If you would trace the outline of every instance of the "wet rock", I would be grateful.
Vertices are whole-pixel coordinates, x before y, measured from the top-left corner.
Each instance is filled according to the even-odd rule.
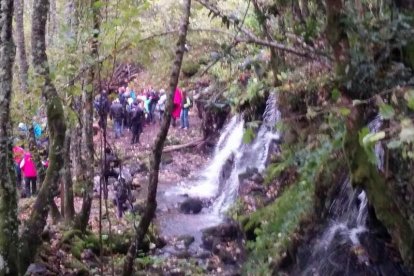
[[[189,170],[185,168],[181,168],[179,172],[179,175],[182,177],[187,177],[190,173],[190,171]]]
[[[156,248],[160,249],[166,246],[167,245],[167,241],[166,238],[165,238],[161,236],[157,236],[155,242],[155,244]]]
[[[162,156],[161,161],[161,165],[167,165],[173,163],[173,157],[171,153],[163,153]]]
[[[203,202],[199,199],[191,198],[189,198],[184,201],[184,202],[180,204],[180,211],[186,214],[196,214],[200,213],[203,207]]]
[[[47,274],[47,270],[48,272],[46,265],[41,263],[32,263],[28,268],[26,272],[27,275],[43,275]]]
[[[179,237],[178,236],[177,241],[179,241],[183,242],[184,245],[187,249],[195,240],[195,238],[193,236],[189,235],[183,235]]]
[[[244,180],[249,180],[257,184],[261,184],[264,182],[264,178],[263,177],[259,172],[257,168],[247,168],[245,172],[240,174],[239,175],[238,177],[240,182],[242,182]]]
[[[175,253],[175,256],[178,258],[183,259],[187,259],[191,257],[191,253],[187,250],[183,250],[185,251],[180,251]]]
[[[132,210],[133,213],[135,214],[142,215],[144,213],[145,209],[144,203],[136,203],[138,204],[134,204]]]
[[[222,168],[220,174],[220,185],[222,185],[230,176],[232,172],[234,163],[234,154],[230,154],[232,155],[227,159]]]
[[[132,176],[134,176],[140,173],[143,173],[148,172],[148,168],[146,164],[144,163],[140,163],[136,162],[129,165],[130,172]]]
[[[141,184],[139,183],[141,183],[141,179],[139,178],[133,178],[132,185],[132,187],[130,188],[135,189],[139,189],[141,188]]]
[[[203,251],[201,252],[196,255],[195,254],[195,258],[202,259],[207,259],[211,257],[211,255],[212,257],[211,252],[207,251]]]
[[[212,227],[202,230],[202,239],[203,245],[207,250],[212,250],[214,245],[220,242],[224,242],[233,241],[237,239],[241,236],[241,232],[239,227],[236,223],[228,222],[229,223],[224,223],[217,226]]]

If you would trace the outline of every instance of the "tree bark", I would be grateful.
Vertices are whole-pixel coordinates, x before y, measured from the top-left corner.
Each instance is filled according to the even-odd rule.
[[[335,68],[337,77],[342,78],[346,75],[346,69],[349,64],[350,59],[349,52],[349,43],[347,35],[342,21],[343,15],[343,4],[342,0],[326,0],[327,20],[327,24],[325,32],[328,40],[333,50],[334,54],[335,64]]]
[[[270,49],[270,66],[273,73],[274,82],[273,84],[275,87],[281,85],[281,81],[276,77],[279,73],[279,67],[281,62],[280,57],[279,57],[281,53],[278,53],[276,49],[272,47]],[[257,1],[258,0],[252,0],[253,4],[258,18],[260,18],[259,22],[261,23],[263,33],[266,39],[270,42],[275,41],[272,37],[271,33],[267,25],[267,20],[265,15],[261,9]]]
[[[92,204],[93,194],[94,163],[93,125],[93,115],[94,83],[98,65],[90,67],[88,74],[87,84],[82,94],[83,108],[83,144],[85,147],[85,151],[83,156],[84,172],[84,191],[82,208],[76,223],[76,227],[83,232],[85,231],[88,224]],[[90,1],[93,17],[93,36],[91,44],[91,58],[94,60],[98,60],[99,56],[98,51],[98,39],[100,27],[100,10],[99,5],[97,5],[98,0]]]
[[[57,26],[57,14],[56,16],[57,11],[56,4],[56,0],[48,0],[50,1],[49,14],[48,36],[48,46],[52,46],[54,42],[55,34],[56,36]]]
[[[0,178],[0,264],[0,275],[18,275],[18,269],[17,262],[18,256],[18,229],[17,206],[17,196],[14,163],[12,156],[12,144],[10,113],[10,107],[12,90],[13,74],[12,70],[15,54],[12,32],[13,0],[0,0],[0,16],[1,20],[0,29],[0,127],[0,165],[1,169]]]
[[[61,100],[51,79],[46,50],[45,32],[49,2],[48,0],[34,0],[33,6],[32,23],[32,54],[34,71],[36,79],[36,83],[42,91],[42,94],[45,99],[47,108],[47,120],[49,128],[49,137],[50,141],[49,152],[49,166],[46,172],[46,176],[35,202],[33,208],[32,212],[24,228],[21,240],[21,247],[19,267],[20,271],[24,272],[33,260],[38,247],[41,243],[41,234],[45,225],[50,205],[56,192],[60,177],[60,171],[63,165],[63,156],[62,152],[64,145],[64,141],[66,126]]]
[[[24,26],[24,5],[23,0],[14,0],[15,6],[15,35],[17,50],[17,54],[19,69],[19,77],[20,87],[23,93],[27,94],[28,90],[28,68],[29,68],[27,59],[25,39]]]
[[[63,173],[64,191],[64,200],[62,197],[61,199],[64,203],[64,216],[66,224],[71,224],[73,221],[75,213],[74,204],[73,186],[71,170],[70,150],[71,140],[71,133],[67,131],[67,134],[65,138],[64,151],[64,169]]]
[[[138,250],[142,244],[145,235],[154,216],[157,204],[156,199],[159,169],[165,140],[167,136],[171,120],[171,114],[173,107],[173,98],[177,86],[184,54],[187,33],[189,22],[190,14],[191,0],[186,0],[184,3],[184,14],[180,28],[175,60],[172,69],[169,86],[170,93],[168,94],[166,108],[164,115],[164,119],[157,137],[155,141],[150,162],[149,182],[146,208],[138,226],[135,240],[128,249],[128,252],[124,262],[123,275],[126,276],[132,275],[133,269],[133,264]]]

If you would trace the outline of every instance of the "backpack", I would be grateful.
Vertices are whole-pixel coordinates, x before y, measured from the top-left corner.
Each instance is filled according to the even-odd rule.
[[[187,108],[191,109],[193,106],[193,99],[190,97],[188,97],[188,99],[190,102],[189,107]]]

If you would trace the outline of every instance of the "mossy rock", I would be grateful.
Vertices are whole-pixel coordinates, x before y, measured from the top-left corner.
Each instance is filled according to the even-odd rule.
[[[99,239],[94,233],[88,232],[84,234],[78,230],[69,230],[63,234],[62,243],[70,245],[70,250],[72,254],[75,258],[81,259],[81,255],[84,250],[88,249],[92,250],[95,254],[100,254],[100,246]]]
[[[73,183],[73,188],[74,196],[77,197],[82,197],[83,195],[83,193],[85,185],[83,181],[77,181]]]
[[[89,270],[82,262],[75,258],[70,258],[72,259],[66,259],[64,262],[64,267],[72,269],[77,273],[74,275],[81,276],[86,276],[91,275],[91,274]]]
[[[112,234],[112,236],[105,240],[104,243],[106,247],[111,248],[112,253],[122,254],[126,254],[128,251],[130,245],[134,237],[134,234],[128,231],[125,232],[120,234]]]
[[[193,76],[198,72],[200,68],[200,64],[198,63],[189,61],[184,64],[183,63],[182,69],[182,73],[183,71],[184,76],[188,77],[192,77]]]

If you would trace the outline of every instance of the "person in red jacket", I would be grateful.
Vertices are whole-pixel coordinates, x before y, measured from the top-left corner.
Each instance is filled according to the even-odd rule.
[[[173,103],[174,105],[172,113],[172,124],[174,128],[176,125],[176,121],[180,116],[182,105],[182,91],[177,87],[174,94]]]
[[[30,153],[26,152],[23,159],[20,164],[20,167],[23,173],[23,174],[25,181],[25,196],[28,197],[36,195],[36,190],[37,172],[35,164]]]

